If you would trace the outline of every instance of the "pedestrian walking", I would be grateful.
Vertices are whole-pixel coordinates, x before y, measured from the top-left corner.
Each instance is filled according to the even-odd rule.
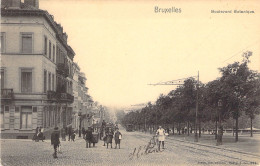
[[[160,146],[162,142],[163,150],[164,148],[165,134],[165,131],[160,125],[159,128],[156,133],[156,136],[158,136],[159,146],[158,147],[160,151]]]
[[[35,131],[35,133],[32,140],[35,140],[33,141],[38,142],[39,141],[37,135],[38,135],[39,127],[37,127]]]
[[[93,136],[92,132],[92,128],[90,127],[89,126],[87,131],[86,129],[85,141],[86,139],[86,148],[90,148],[91,146],[91,141]]]
[[[103,138],[104,144],[103,146],[105,146],[106,142],[107,142],[107,138],[109,130],[109,127],[105,127],[104,131],[105,129],[105,134]]]
[[[62,141],[66,141],[66,130],[67,129],[63,128],[61,130],[61,135]]]
[[[39,131],[37,135],[38,139],[38,140],[42,140],[43,143],[45,141],[43,141],[45,138],[40,128]]]
[[[113,135],[114,135],[111,128],[109,128],[109,130],[106,136],[106,140],[107,146],[108,149],[108,145],[111,144],[111,149],[112,147],[112,143]]]
[[[72,132],[72,128],[70,126],[68,129],[68,137],[69,135],[68,141],[72,140],[71,139]]]
[[[116,131],[114,135],[115,143],[116,146],[115,147],[116,150],[118,144],[119,148],[120,150],[120,142],[122,138],[122,134],[119,132],[119,128],[116,128]]]
[[[76,134],[74,130],[72,129],[71,139],[74,143],[75,139]]]
[[[60,134],[58,130],[58,127],[55,127],[54,130],[51,135],[51,146],[52,144],[54,148],[54,152],[53,156],[54,158],[58,158],[57,155],[57,148],[59,147],[60,143],[59,137],[61,136],[59,136]]]
[[[83,139],[85,139],[84,136],[85,138],[86,131],[84,127],[82,127],[82,131]]]

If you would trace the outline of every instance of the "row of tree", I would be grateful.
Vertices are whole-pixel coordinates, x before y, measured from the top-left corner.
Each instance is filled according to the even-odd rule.
[[[236,141],[238,141],[238,119],[241,115],[242,111],[251,118],[251,137],[252,135],[252,122],[256,114],[259,114],[260,94],[260,76],[258,72],[249,69],[248,65],[250,62],[249,58],[253,53],[248,51],[242,54],[243,58],[242,62],[235,62],[219,69],[221,77],[206,84],[199,82],[193,78],[189,78],[184,81],[183,85],[179,86],[174,90],[173,90],[167,95],[160,95],[155,104],[148,103],[148,105],[140,110],[127,113],[121,120],[124,125],[129,124],[133,124],[139,126],[144,126],[145,129],[160,125],[171,124],[174,130],[175,125],[178,130],[181,124],[186,123],[189,131],[190,126],[199,127],[199,137],[201,132],[201,122],[210,122],[222,127],[222,122],[223,122],[232,117],[236,122],[235,128],[236,130]],[[198,110],[196,117],[196,105]]]

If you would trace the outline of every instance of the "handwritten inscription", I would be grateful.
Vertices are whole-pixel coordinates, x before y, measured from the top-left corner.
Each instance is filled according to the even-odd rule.
[[[157,153],[165,151],[163,150],[159,150],[156,142],[153,137],[148,144],[143,146],[139,146],[138,148],[134,148],[134,150],[131,154],[130,152],[129,159],[132,160],[135,158],[140,158],[142,156],[152,153]]]

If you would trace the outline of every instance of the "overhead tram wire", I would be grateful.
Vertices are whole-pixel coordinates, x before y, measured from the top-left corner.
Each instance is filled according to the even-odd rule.
[[[232,56],[227,59],[221,62],[223,63],[229,60],[238,55],[240,55],[240,53],[241,53],[250,47],[258,43],[259,43],[260,40],[255,40],[257,41],[249,45],[245,48],[232,55]]]
[[[183,85],[183,83],[186,79],[191,78],[196,78],[199,76],[189,76],[191,77],[187,77],[179,79],[169,81],[161,82],[156,83],[152,84],[151,83],[147,85],[155,85],[153,86],[160,85]]]

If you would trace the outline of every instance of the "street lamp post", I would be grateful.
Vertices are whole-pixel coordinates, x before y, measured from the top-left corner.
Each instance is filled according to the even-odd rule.
[[[195,125],[195,138],[194,142],[198,142],[198,136],[197,129],[197,125],[198,111],[198,104],[199,106],[198,99],[198,95],[199,91],[198,93],[199,89],[199,71],[198,73],[198,78],[197,76],[198,80],[197,83],[197,87],[196,102],[196,110]]]
[[[221,121],[221,111],[223,104],[222,105],[222,101],[223,100],[219,99],[218,104],[218,111],[219,121],[218,119],[219,123],[218,133],[217,140],[217,145],[222,145],[222,141],[223,129]]]
[[[81,137],[81,126],[82,116],[81,112],[78,113],[79,119],[79,137]]]

